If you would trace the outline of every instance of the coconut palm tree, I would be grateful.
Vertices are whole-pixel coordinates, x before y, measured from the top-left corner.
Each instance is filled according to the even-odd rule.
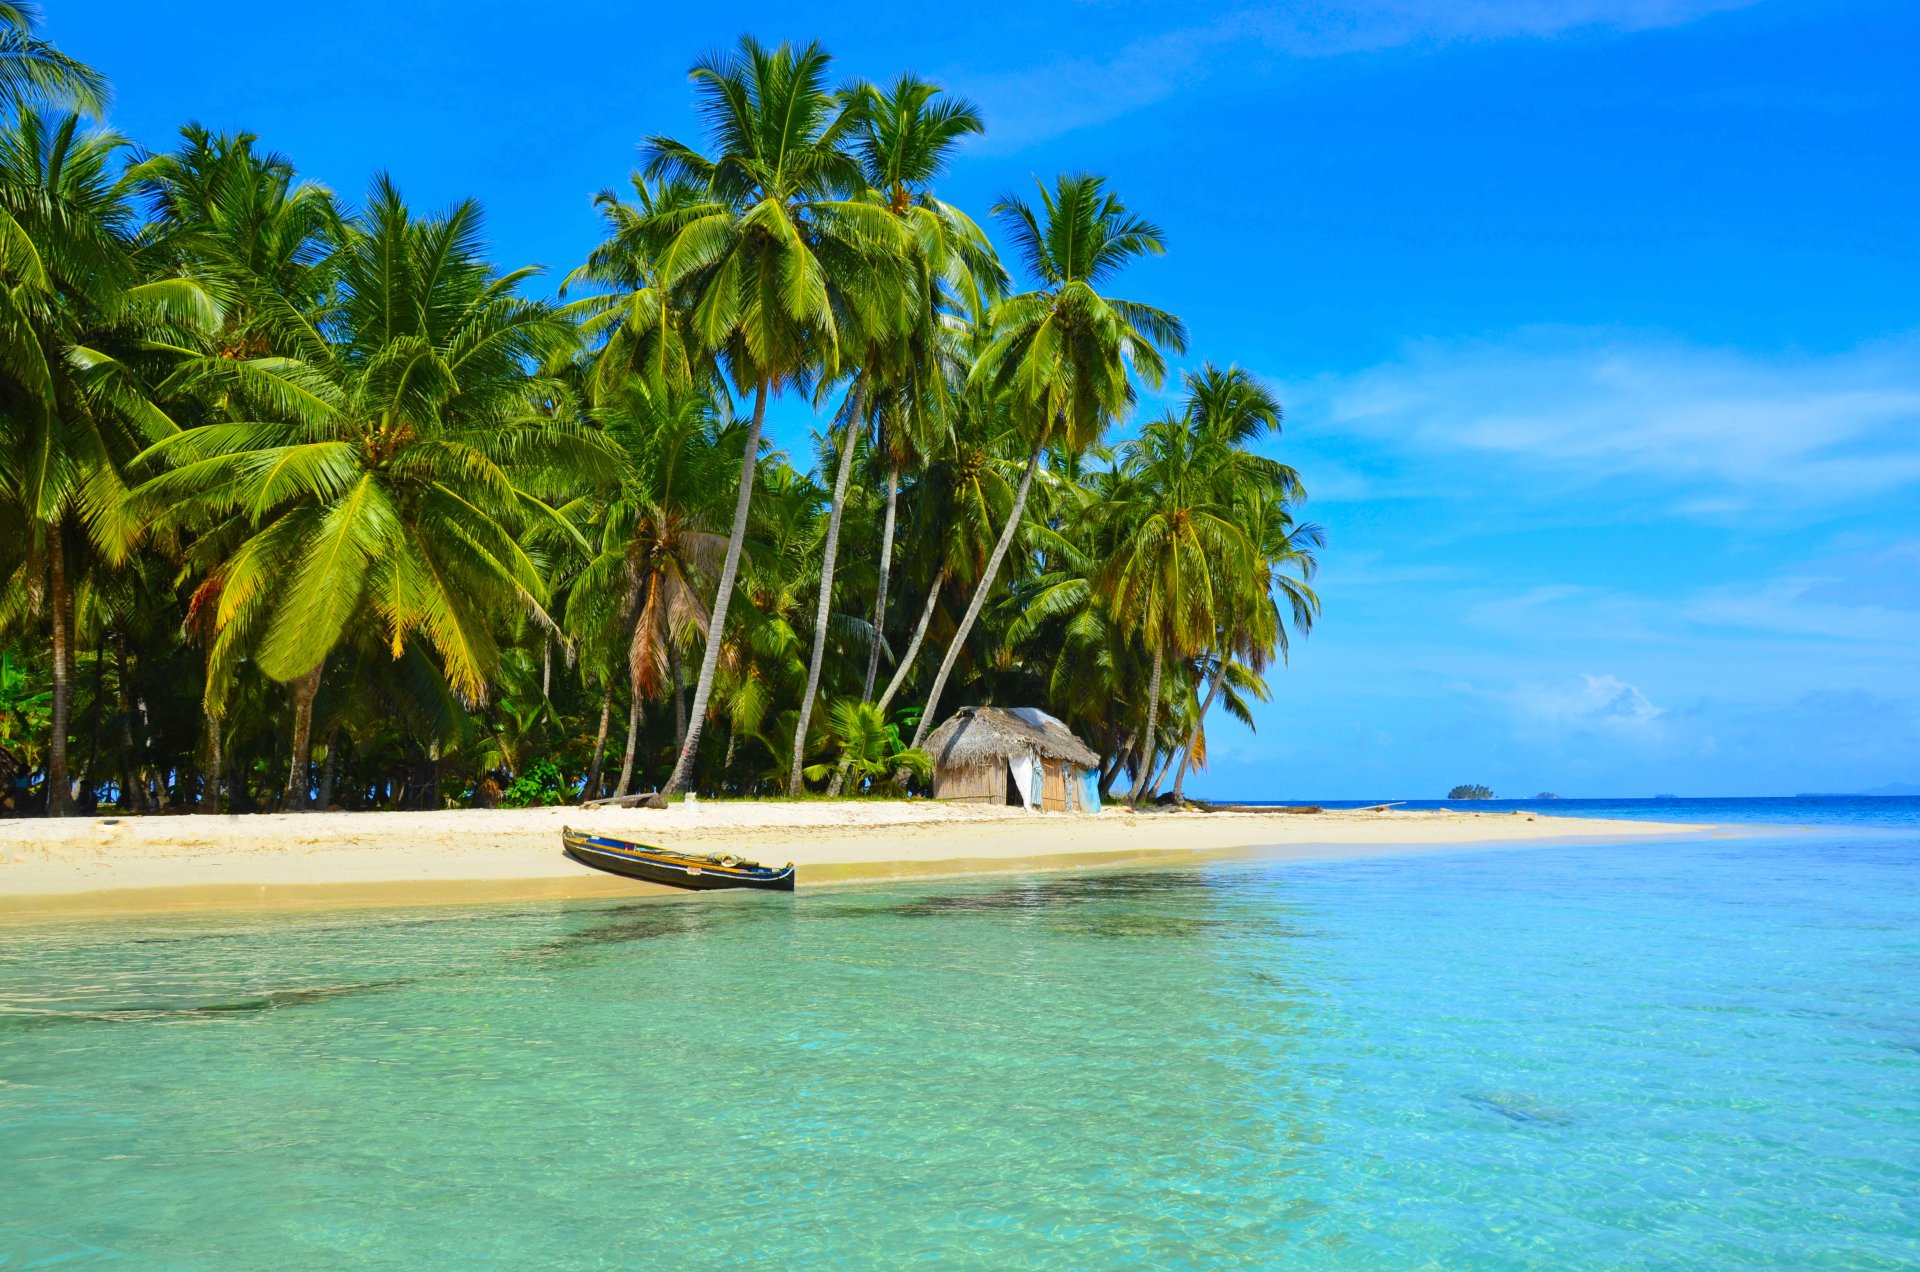
[[[619,391],[610,393],[592,412],[608,438],[619,446],[623,456],[621,479],[592,511],[598,543],[571,588],[563,626],[583,647],[619,651],[631,686],[627,740],[617,794],[627,794],[644,702],[661,699],[674,686],[670,674],[678,656],[707,625],[706,594],[726,541],[710,528],[722,512],[712,494],[725,486],[727,437],[705,397],[631,373]]]
[[[215,134],[194,123],[183,127],[178,149],[147,158],[133,172],[152,209],[146,232],[154,251],[201,281],[222,302],[223,324],[208,353],[180,349],[176,367],[159,391],[190,413],[189,423],[243,420],[301,412],[327,400],[324,379],[308,364],[329,358],[323,330],[334,305],[339,254],[334,250],[347,236],[330,190],[300,178],[284,155],[259,152],[252,134]],[[216,663],[212,653],[233,648],[206,639],[211,610],[189,607],[208,658],[201,699],[207,768],[203,797],[218,807],[222,774],[222,722],[237,668],[233,657]],[[213,535],[177,544],[192,573],[210,580],[236,545]]]
[[[1141,639],[1151,658],[1140,766],[1133,795],[1135,804],[1144,796],[1152,770],[1164,663],[1193,657],[1213,639],[1222,602],[1216,580],[1251,575],[1255,566],[1254,548],[1238,524],[1221,470],[1229,465],[1229,451],[1176,415],[1151,422],[1122,452],[1120,496],[1105,511],[1122,527],[1115,550],[1106,567],[1109,616]]]
[[[744,36],[735,52],[703,58],[691,72],[714,155],[666,137],[651,137],[644,147],[646,176],[689,182],[705,190],[707,200],[662,214],[672,238],[658,259],[661,283],[685,304],[697,344],[717,357],[740,395],[752,394],[753,410],[745,437],[732,528],[714,598],[687,737],[665,790],[675,793],[688,783],[698,751],[748,522],[760,441],[769,395],[788,388],[801,389],[840,374],[842,332],[878,331],[898,322],[905,290],[898,284],[904,255],[897,224],[884,210],[851,196],[863,187],[849,144],[861,114],[860,98],[834,95],[826,82],[832,59],[817,45],[768,47]]]
[[[122,509],[124,465],[146,445],[176,430],[156,399],[153,373],[165,367],[164,350],[190,347],[218,323],[219,310],[205,290],[180,277],[147,277],[126,178],[117,165],[128,143],[112,132],[82,130],[78,115],[51,120],[30,111],[0,125],[0,404],[0,497],[14,505],[25,534],[10,583],[37,609],[43,594],[50,598],[53,682],[47,788],[49,812],[63,814],[70,799],[67,729],[70,721],[74,584],[85,551],[123,555],[132,537]]]
[[[1041,457],[1050,447],[1074,453],[1096,442],[1109,422],[1133,404],[1132,372],[1154,387],[1165,377],[1162,350],[1185,351],[1185,328],[1177,317],[1142,303],[1106,297],[1099,290],[1132,260],[1165,252],[1160,228],[1128,211],[1100,177],[1083,174],[1060,177],[1052,190],[1040,185],[1040,212],[1012,194],[993,208],[1038,287],[997,304],[990,322],[995,336],[975,365],[969,380],[1003,398],[1029,439],[1029,458],[1003,529],[935,677],[912,744],[919,746],[935,722],[944,687],[1017,533]]]
[[[1008,278],[981,229],[960,209],[936,197],[932,189],[965,139],[985,130],[974,104],[908,72],[873,93],[857,145],[868,187],[910,230],[914,276],[910,320],[887,347],[870,349],[862,368],[875,383],[872,391],[878,448],[886,463],[887,490],[876,578],[874,614],[861,700],[872,700],[884,640],[901,474],[905,466],[932,452],[949,429],[949,383],[965,379],[964,351],[955,347],[951,311],[978,312],[1003,292]]]
[[[304,368],[315,390],[270,418],[209,423],[153,446],[144,462],[167,469],[141,486],[138,505],[157,527],[244,536],[212,578],[216,663],[245,649],[264,673],[294,689],[293,745],[285,801],[298,808],[307,800],[313,702],[327,658],[349,632],[376,631],[397,660],[416,636],[432,647],[452,688],[469,701],[482,701],[499,648],[493,616],[520,608],[553,629],[544,609],[545,581],[513,531],[526,518],[552,516],[537,494],[616,476],[618,459],[598,436],[543,408],[558,387],[528,369],[557,362],[574,346],[574,330],[548,306],[513,294],[531,270],[498,276],[483,258],[480,209],[469,200],[436,217],[415,217],[395,187],[382,176],[339,251],[340,304],[328,326],[335,336]]]
[[[609,188],[593,198],[605,228],[605,238],[561,284],[561,297],[581,288],[591,293],[566,305],[562,313],[579,325],[583,340],[595,348],[588,388],[592,397],[622,394],[630,377],[636,374],[676,391],[695,384],[725,406],[725,386],[708,351],[701,349],[690,328],[690,311],[684,289],[676,297],[660,275],[660,257],[672,243],[686,210],[711,203],[705,187],[685,180],[652,181],[638,171],[629,176],[634,198],[626,200]]]
[[[1254,570],[1241,578],[1223,577],[1218,588],[1222,602],[1212,656],[1208,692],[1196,711],[1171,791],[1175,803],[1184,800],[1184,778],[1204,748],[1204,723],[1209,712],[1224,693],[1237,718],[1251,726],[1251,718],[1233,695],[1249,691],[1265,700],[1265,685],[1260,676],[1276,650],[1284,660],[1289,650],[1289,626],[1301,635],[1309,633],[1320,612],[1320,601],[1311,584],[1326,535],[1320,525],[1295,522],[1291,509],[1304,495],[1296,480],[1292,485],[1256,484],[1235,491],[1236,519],[1255,548]]]
[[[790,795],[802,790],[805,743],[823,663],[841,523],[858,437],[892,405],[897,439],[887,448],[891,458],[909,450],[908,440],[925,430],[928,416],[939,418],[951,360],[943,357],[942,318],[950,288],[975,283],[997,289],[1005,277],[978,226],[957,209],[932,197],[930,184],[945,171],[953,150],[965,136],[984,131],[976,107],[963,99],[946,97],[938,86],[905,73],[884,90],[862,85],[848,91],[861,112],[856,144],[869,197],[900,221],[908,269],[896,280],[906,291],[898,322],[842,334],[852,375],[829,510],[808,672],[794,734],[788,782]],[[899,479],[897,462],[889,464],[889,493],[884,524],[873,634],[863,697],[869,696],[877,670]]]
[[[17,115],[40,110],[70,111],[101,118],[113,94],[103,74],[67,55],[38,36],[40,6],[14,1],[0,4],[0,110]]]

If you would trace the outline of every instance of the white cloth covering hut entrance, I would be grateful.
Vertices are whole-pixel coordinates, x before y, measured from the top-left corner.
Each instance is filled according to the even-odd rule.
[[[1100,758],[1057,719],[1036,708],[965,707],[956,712],[929,737],[926,747],[934,762],[934,797],[957,802],[1013,805],[1055,811],[1098,811],[1098,796],[1088,794],[1097,784],[1086,779],[1097,772]]]

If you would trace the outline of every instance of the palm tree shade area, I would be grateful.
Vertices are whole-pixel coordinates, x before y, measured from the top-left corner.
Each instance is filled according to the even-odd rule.
[[[604,238],[555,283],[492,260],[477,203],[422,211],[386,173],[351,198],[314,183],[256,137],[186,125],[168,148],[149,150],[99,124],[111,86],[46,39],[34,7],[0,2],[0,727],[0,803],[9,814],[413,808],[564,803],[655,789],[734,795],[893,795],[926,791],[932,765],[921,744],[946,712],[973,702],[1045,707],[1103,755],[1102,793],[1135,801],[1180,799],[1222,718],[1249,726],[1272,672],[1320,612],[1311,584],[1324,535],[1302,517],[1302,478],[1274,455],[1282,408],[1266,385],[1229,362],[1191,362],[1182,320],[1134,296],[1129,267],[1166,251],[1166,235],[1096,174],[1069,173],[1009,192],[977,216],[942,199],[940,184],[985,123],[972,103],[912,74],[872,83],[846,76],[820,46],[740,42],[692,65],[698,136],[645,136],[628,183],[596,197]],[[798,398],[822,421],[810,456],[775,451],[764,432],[770,402]]]

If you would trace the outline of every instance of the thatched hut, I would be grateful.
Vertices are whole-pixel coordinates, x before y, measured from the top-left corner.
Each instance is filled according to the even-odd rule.
[[[956,712],[929,737],[925,748],[934,761],[933,796],[957,802],[1013,805],[1057,811],[1098,811],[1097,777],[1100,758],[1057,719],[1035,708],[965,707]]]

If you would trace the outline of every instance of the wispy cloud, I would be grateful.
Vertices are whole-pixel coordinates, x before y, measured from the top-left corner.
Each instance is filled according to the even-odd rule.
[[[1654,724],[1666,711],[1655,705],[1639,688],[1612,675],[1581,674],[1574,682],[1521,685],[1514,694],[1515,705],[1531,720],[1566,730],[1585,731],[1600,729],[1620,731],[1641,731]]]
[[[1210,80],[1267,73],[1276,59],[1328,57],[1400,47],[1517,38],[1550,38],[1581,30],[1633,31],[1678,25],[1718,12],[1746,7],[1758,0],[1364,0],[1343,4],[1307,2],[1233,9],[1205,21],[1147,35],[1093,54],[1059,59],[1004,73],[980,73],[953,67],[947,78],[983,104],[991,124],[984,148],[1011,151],[1081,128],[1116,119]],[[1107,25],[1112,29],[1138,27],[1140,14],[1138,9]],[[1074,19],[1084,32],[1100,25],[1081,14]]]
[[[1755,509],[1828,505],[1920,484],[1920,336],[1905,336],[1841,354],[1764,356],[1611,333],[1544,328],[1495,342],[1427,342],[1412,347],[1400,360],[1351,376],[1299,387],[1294,418],[1427,459],[1468,456],[1473,464],[1504,463],[1550,478],[1554,490],[1634,478],[1642,491],[1663,492],[1676,512],[1715,520]]]

